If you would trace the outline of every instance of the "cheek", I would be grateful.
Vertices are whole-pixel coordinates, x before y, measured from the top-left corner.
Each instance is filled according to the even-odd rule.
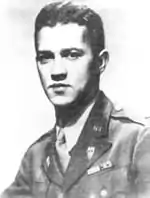
[[[83,70],[80,68],[81,69],[76,68],[76,69],[70,71],[70,76],[68,76],[69,78],[69,82],[70,80],[71,84],[73,84],[78,87],[83,87],[87,82],[89,78],[89,74],[88,70]]]
[[[50,77],[50,73],[49,68],[45,66],[43,67],[44,66],[39,66],[38,69],[38,73],[39,71],[40,78],[45,85]]]
[[[76,61],[78,62],[74,63],[74,65],[70,65],[68,68],[68,74],[71,81],[77,81],[79,83],[83,82],[88,80],[90,75],[89,67],[89,63],[87,61],[83,62],[85,61]]]

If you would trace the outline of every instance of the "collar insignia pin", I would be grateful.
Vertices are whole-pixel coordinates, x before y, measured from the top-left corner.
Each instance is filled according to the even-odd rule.
[[[46,160],[47,165],[49,168],[50,164],[50,156],[48,156]]]
[[[87,152],[87,156],[89,160],[93,157],[95,151],[95,147],[91,146],[89,148],[88,146]]]

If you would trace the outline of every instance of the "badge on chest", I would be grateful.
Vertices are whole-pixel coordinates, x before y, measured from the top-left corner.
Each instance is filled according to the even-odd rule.
[[[100,171],[102,171],[112,168],[113,165],[111,161],[109,160],[105,162],[104,162],[99,165],[93,166],[90,168],[89,168],[87,172],[89,176],[90,175],[96,173]]]

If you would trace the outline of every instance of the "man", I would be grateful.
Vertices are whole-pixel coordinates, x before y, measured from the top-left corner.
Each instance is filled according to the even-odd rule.
[[[24,157],[18,173],[12,185],[3,193],[2,197],[13,197],[26,198],[30,197],[49,198],[116,198],[146,198],[150,197],[150,132],[143,125],[132,118],[126,116],[122,110],[116,110],[114,106],[99,88],[99,79],[101,74],[104,70],[108,61],[108,53],[105,49],[104,34],[102,21],[99,15],[85,6],[76,5],[70,2],[66,3],[56,1],[47,5],[41,10],[36,19],[35,26],[35,43],[37,67],[44,91],[48,98],[54,106],[56,115],[56,124],[53,129],[39,139],[29,148]]]

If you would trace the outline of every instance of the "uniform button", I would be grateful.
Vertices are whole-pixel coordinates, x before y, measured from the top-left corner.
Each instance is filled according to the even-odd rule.
[[[101,197],[105,198],[106,196],[107,198],[108,193],[106,189],[102,189],[100,192]]]
[[[63,193],[60,193],[58,196],[58,198],[63,198]]]

